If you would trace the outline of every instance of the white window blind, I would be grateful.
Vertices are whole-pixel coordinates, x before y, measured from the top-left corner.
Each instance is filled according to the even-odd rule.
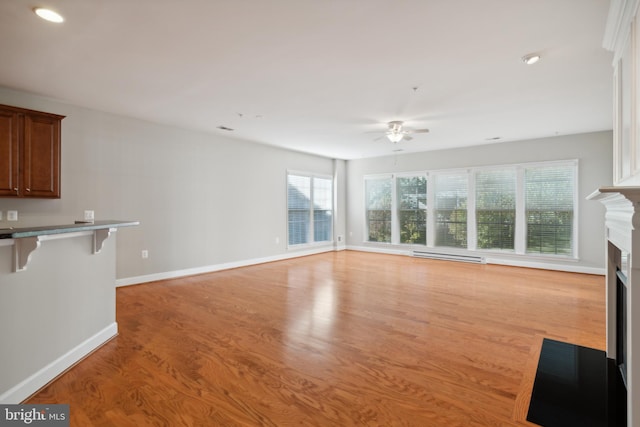
[[[427,180],[425,176],[401,176],[396,178],[396,191],[398,202],[398,216],[400,239],[400,243],[415,244],[426,244],[427,216]]]
[[[287,194],[288,216],[288,241],[289,245],[294,245],[308,243],[310,238],[310,220],[311,192],[311,178],[307,176],[287,175]]]
[[[287,174],[288,240],[288,245],[297,245],[332,241],[333,209],[333,179],[299,174]]]
[[[515,168],[487,170],[477,171],[475,175],[476,199],[476,217],[477,249],[485,249],[514,250],[515,240],[516,194],[516,182],[517,176]]]
[[[314,228],[314,242],[332,241],[332,232],[333,216],[332,209],[333,205],[332,196],[332,180],[323,178],[313,177],[313,206]]]
[[[435,179],[435,242],[436,246],[456,247],[467,248],[467,207],[468,173],[457,173],[455,174],[436,174]]]
[[[549,166],[526,167],[525,172],[525,210],[527,225],[526,252],[531,253],[573,256],[574,203],[575,195],[575,165],[553,165]]]
[[[365,193],[367,240],[371,242],[391,242],[392,222],[392,177],[367,177],[365,180]]]

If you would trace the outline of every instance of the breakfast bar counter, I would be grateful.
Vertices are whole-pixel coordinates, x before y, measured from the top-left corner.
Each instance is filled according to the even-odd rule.
[[[80,222],[72,224],[44,226],[16,228],[0,228],[0,245],[14,244],[13,267],[13,271],[17,272],[25,270],[32,254],[39,246],[41,241],[49,239],[67,237],[73,237],[78,234],[71,233],[88,233],[93,234],[93,242],[92,249],[93,253],[99,253],[105,241],[110,235],[114,231],[119,227],[140,225],[138,221],[127,221],[103,220],[92,222]],[[8,242],[7,239],[13,239]]]
[[[43,226],[16,228],[9,227],[5,228],[0,227],[0,239],[20,238],[68,233],[122,227],[139,225],[138,221],[103,220],[92,222],[79,222],[72,224]]]
[[[89,223],[13,228],[0,228],[0,334],[2,341],[0,348],[0,404],[20,403],[63,372],[117,335],[115,290],[116,280],[116,232],[119,228],[140,225],[137,221],[102,220]]]

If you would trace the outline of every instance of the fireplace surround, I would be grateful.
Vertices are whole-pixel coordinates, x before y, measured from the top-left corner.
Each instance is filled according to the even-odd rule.
[[[616,302],[615,306],[616,314],[616,354],[615,363],[626,386],[627,372],[627,343],[626,339],[627,321],[627,284],[626,275],[619,268],[616,273]],[[608,250],[617,250],[615,247]]]
[[[612,187],[601,187],[586,199],[600,201],[606,208],[605,218],[606,260],[606,355],[619,369],[626,386],[627,426],[640,426],[640,187],[631,187],[616,186]]]

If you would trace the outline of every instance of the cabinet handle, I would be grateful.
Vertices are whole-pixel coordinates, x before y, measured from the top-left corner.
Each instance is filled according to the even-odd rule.
[[[30,192],[30,188],[26,188],[26,191],[29,192]]]
[[[14,189],[13,187],[13,191],[16,191],[17,193],[18,189],[16,186]]]

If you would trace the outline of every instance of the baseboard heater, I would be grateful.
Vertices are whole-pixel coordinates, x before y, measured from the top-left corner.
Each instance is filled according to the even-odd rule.
[[[449,254],[433,252],[423,251],[413,251],[411,256],[422,258],[453,261],[475,263],[482,264],[486,264],[485,258],[480,256],[465,255],[455,254]]]

